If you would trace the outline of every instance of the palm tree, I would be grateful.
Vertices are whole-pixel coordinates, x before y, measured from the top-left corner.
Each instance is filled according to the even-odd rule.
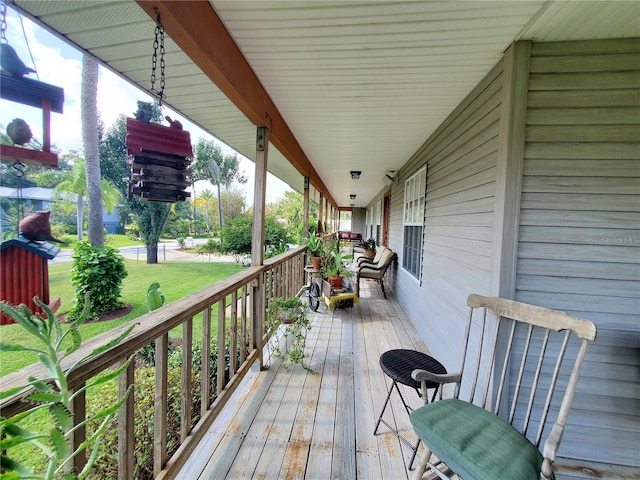
[[[67,199],[72,195],[76,195],[78,242],[83,239],[82,229],[83,223],[83,217],[84,197],[87,193],[87,186],[85,170],[85,160],[75,156],[71,170],[48,170],[44,172],[37,177],[38,184],[48,183],[52,182],[56,184],[54,191],[60,198]],[[98,208],[102,209],[102,203],[108,212],[112,212],[115,208],[120,198],[120,193],[107,179],[101,179],[101,190],[102,194],[101,201]]]
[[[103,218],[100,161],[98,147],[98,122],[97,99],[98,65],[95,59],[89,55],[85,54],[83,60],[81,99],[82,133],[86,164],[85,171],[89,210],[88,233],[89,243],[96,246],[104,247],[104,225]],[[78,232],[81,233],[81,227]]]
[[[198,195],[198,199],[204,201],[205,207],[205,213],[207,232],[207,236],[211,236],[210,230],[209,213],[209,202],[215,198],[214,193],[209,189],[205,189]]]

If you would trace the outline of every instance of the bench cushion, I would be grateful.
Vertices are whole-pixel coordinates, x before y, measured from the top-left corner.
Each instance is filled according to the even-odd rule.
[[[491,412],[472,404],[455,399],[445,399],[424,406],[412,412],[410,418],[416,433],[435,455],[466,480],[503,480],[508,479],[529,480],[539,480],[543,457],[535,446],[511,425]]]

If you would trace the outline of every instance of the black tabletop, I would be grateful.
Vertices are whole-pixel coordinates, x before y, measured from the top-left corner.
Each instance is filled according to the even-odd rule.
[[[380,365],[384,372],[391,378],[397,382],[404,384],[413,388],[420,388],[420,383],[411,377],[412,370],[420,369],[439,374],[447,374],[446,370],[442,364],[427,354],[415,350],[399,349],[395,349],[384,352],[380,357]],[[431,382],[427,382],[427,388],[435,388],[439,385]]]

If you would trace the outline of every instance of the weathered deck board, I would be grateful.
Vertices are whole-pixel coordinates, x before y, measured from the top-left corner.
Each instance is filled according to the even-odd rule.
[[[297,365],[286,370],[276,358],[267,371],[251,373],[179,474],[177,478],[202,479],[222,478],[307,479],[343,478],[368,479],[407,479],[410,451],[382,425],[377,436],[372,434],[390,382],[379,367],[379,355],[390,348],[414,348],[426,351],[392,294],[384,300],[378,285],[372,282],[361,282],[360,305],[343,310],[329,310],[322,306],[312,318],[313,327],[307,338],[308,364],[317,372],[312,375]],[[395,398],[384,416],[388,422],[398,422],[399,429],[415,439],[402,404]],[[406,390],[407,397],[414,407],[422,403],[413,390]]]

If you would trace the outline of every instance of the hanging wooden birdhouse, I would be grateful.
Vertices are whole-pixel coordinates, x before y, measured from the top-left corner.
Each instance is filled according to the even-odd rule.
[[[64,89],[29,78],[24,78],[20,76],[14,76],[1,70],[0,85],[0,98],[39,108],[43,110],[43,151],[27,149],[21,146],[29,141],[31,137],[30,129],[22,119],[14,119],[7,127],[8,131],[13,124],[19,127],[17,136],[7,131],[15,145],[0,145],[0,157],[2,161],[9,162],[19,161],[23,163],[54,168],[58,168],[58,156],[50,150],[51,145],[50,130],[51,125],[50,112],[63,113]]]
[[[131,168],[131,175],[129,191],[129,196],[135,195],[139,196],[141,200],[173,203],[186,200],[191,194],[185,190],[189,183],[186,177],[187,168],[190,163],[189,157],[193,155],[189,132],[184,130],[178,122],[171,122],[172,126],[165,126],[141,121],[131,118],[127,118],[127,127],[126,143],[128,156],[127,161]]]

